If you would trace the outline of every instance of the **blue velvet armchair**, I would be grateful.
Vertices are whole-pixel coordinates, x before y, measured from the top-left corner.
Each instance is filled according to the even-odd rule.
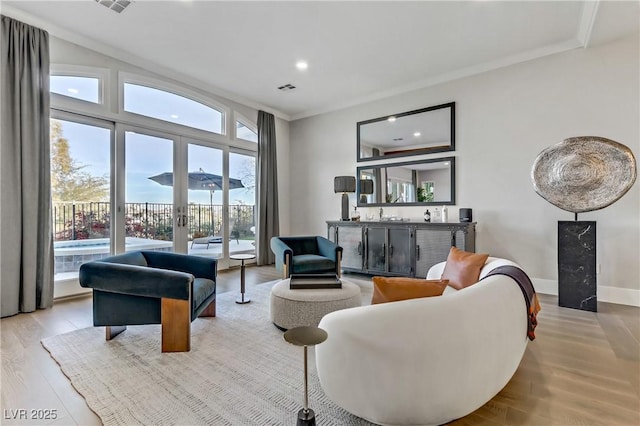
[[[277,270],[282,271],[285,279],[292,274],[331,273],[336,273],[339,277],[341,274],[341,266],[342,248],[324,237],[316,236],[294,236],[290,237],[273,237],[270,242],[271,248],[276,257],[275,265]]]
[[[217,263],[216,259],[165,252],[151,251],[134,251],[86,263],[80,267],[79,278],[81,286],[93,289],[93,314],[94,326],[106,326],[106,339],[110,340],[126,329],[126,325],[162,324],[162,352],[181,352],[190,350],[190,323],[199,316],[215,316],[216,283]]]

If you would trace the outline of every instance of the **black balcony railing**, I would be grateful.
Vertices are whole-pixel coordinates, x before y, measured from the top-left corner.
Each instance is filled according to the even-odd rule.
[[[106,202],[58,202],[53,205],[54,236],[56,241],[102,238],[110,237],[111,217],[112,217],[110,203]],[[130,237],[135,237],[162,240],[173,240],[173,204],[155,203],[125,203],[125,236]],[[190,239],[210,235],[221,235],[223,212],[223,205],[195,204],[189,204],[187,209],[188,223],[188,234]],[[255,206],[245,205],[230,205],[229,210],[232,238],[250,238],[254,236],[252,228],[255,224]]]

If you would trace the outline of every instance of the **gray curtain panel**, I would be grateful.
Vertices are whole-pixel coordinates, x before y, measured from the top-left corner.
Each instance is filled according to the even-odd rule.
[[[47,32],[1,15],[0,60],[1,89],[0,117],[1,121],[0,162],[1,190],[0,223],[1,240],[0,255],[0,283],[1,299],[0,316],[4,317],[21,312],[31,312],[39,308],[51,307],[53,300],[53,247],[50,172],[49,110],[50,104],[49,81],[49,38]]]
[[[259,110],[257,123],[258,131],[258,204],[257,265],[275,264],[275,256],[270,248],[270,238],[279,235],[279,221],[278,198],[276,141],[275,119],[273,115]]]

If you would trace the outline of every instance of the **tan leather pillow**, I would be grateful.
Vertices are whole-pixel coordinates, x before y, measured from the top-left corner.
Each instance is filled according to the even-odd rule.
[[[430,280],[400,277],[389,277],[373,276],[374,289],[371,304],[391,302],[424,297],[438,296],[442,295],[447,284],[447,280]]]
[[[451,247],[441,279],[449,281],[448,285],[458,290],[462,289],[478,282],[481,270],[490,254],[478,254],[461,250],[455,247]]]

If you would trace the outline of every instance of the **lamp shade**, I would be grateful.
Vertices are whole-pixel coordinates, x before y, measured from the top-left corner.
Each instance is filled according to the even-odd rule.
[[[351,176],[338,176],[334,178],[334,193],[345,193],[349,192],[351,193],[356,191],[356,181],[355,177]]]
[[[360,194],[373,194],[374,189],[373,180],[365,179],[361,179],[360,182]]]

